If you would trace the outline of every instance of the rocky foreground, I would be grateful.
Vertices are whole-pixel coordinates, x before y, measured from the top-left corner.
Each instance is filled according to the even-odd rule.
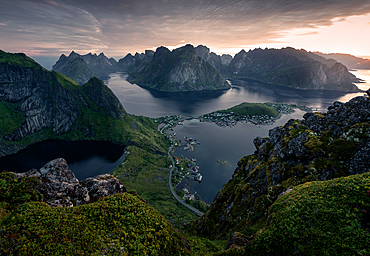
[[[16,174],[8,172],[0,172],[0,255],[190,255],[189,246],[185,239],[155,209],[151,207],[133,191],[126,192],[126,188],[120,181],[109,174],[105,174],[79,181],[71,171],[64,159],[55,159],[38,170],[34,169],[22,174]]]
[[[66,161],[62,158],[58,158],[47,163],[40,170],[34,169],[24,173],[16,173],[16,178],[34,177],[40,181],[39,185],[36,187],[36,191],[43,195],[43,200],[49,205],[55,207],[71,207],[85,204],[95,202],[100,198],[107,197],[107,196],[125,192],[127,191],[122,182],[110,174],[103,174],[80,181],[75,177],[74,173],[70,170]]]

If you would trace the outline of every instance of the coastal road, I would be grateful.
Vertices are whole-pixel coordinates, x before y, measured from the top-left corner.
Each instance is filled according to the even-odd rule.
[[[187,204],[186,201],[179,198],[173,189],[172,182],[172,174],[175,167],[175,163],[172,156],[171,156],[170,152],[172,149],[172,147],[170,147],[170,149],[168,151],[168,155],[172,162],[172,167],[170,171],[169,180],[169,186],[172,193],[176,200],[178,201],[186,207],[195,213],[201,216],[205,214],[204,213],[193,207]]]

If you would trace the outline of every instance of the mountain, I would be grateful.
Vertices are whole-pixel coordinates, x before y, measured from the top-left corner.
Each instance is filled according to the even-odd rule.
[[[222,56],[215,54],[217,53],[210,52],[210,49],[207,47],[202,45],[198,45],[195,49],[196,52],[199,57],[203,59],[209,63],[221,72],[228,66],[233,58],[232,56],[227,54],[223,54]]]
[[[214,67],[204,60],[198,57],[194,48],[192,45],[187,45],[171,51],[165,47],[158,47],[153,57],[142,69],[130,72],[131,77],[129,81],[137,84],[146,87],[161,91],[197,91],[208,90],[227,89],[231,87],[228,83]]]
[[[86,83],[90,78],[95,76],[100,77],[104,76],[112,72],[118,71],[118,63],[112,58],[107,58],[102,52],[98,55],[89,53],[90,54],[82,55],[78,54],[72,51],[68,57],[62,54],[56,64],[52,66],[52,71],[56,71],[76,81],[80,84]]]
[[[315,54],[328,59],[333,59],[341,63],[347,67],[349,69],[370,69],[370,59],[366,59],[357,57],[349,54],[345,54],[337,53],[326,54],[319,52],[312,52]]]
[[[370,100],[366,97],[357,97],[345,103],[336,102],[328,108],[327,113],[308,113],[303,116],[303,120],[289,120],[283,127],[279,126],[269,131],[269,137],[265,138],[257,137],[254,141],[256,150],[253,155],[245,156],[240,160],[231,180],[224,185],[215,198],[210,208],[196,225],[199,233],[212,238],[229,235],[236,231],[252,235],[265,225],[268,217],[268,209],[277,199],[280,195],[288,192],[296,186],[308,182],[330,180],[334,178],[341,177],[368,172],[370,168],[370,162],[368,157],[370,153],[370,139],[368,135],[370,130]]]
[[[155,122],[147,118],[128,115],[115,95],[102,81],[96,78],[91,78],[85,85],[80,85],[69,78],[55,71],[49,72],[24,54],[13,54],[0,51],[0,156],[11,154],[33,143],[47,139],[86,140],[105,140],[121,145],[126,145],[140,141],[140,145],[159,152],[163,151],[144,134],[152,134],[152,127],[156,127]]]
[[[354,76],[350,74],[347,68],[342,64],[332,60],[327,60],[321,57],[303,50],[297,50],[293,48],[284,48],[282,49],[259,49],[251,50],[247,52],[243,50],[238,53],[229,64],[227,72],[223,72],[227,77],[241,79],[249,79],[271,84],[281,85],[301,89],[330,90],[338,90],[352,92],[356,92],[360,90],[353,83]]]
[[[154,55],[154,51],[150,50],[146,50],[145,53],[136,53],[133,57],[129,52],[124,58],[120,59],[118,63],[121,70],[125,72],[139,71],[152,59]]]

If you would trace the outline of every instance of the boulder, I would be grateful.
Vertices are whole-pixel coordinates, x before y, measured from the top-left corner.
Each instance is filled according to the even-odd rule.
[[[86,188],[90,197],[90,202],[94,202],[101,198],[111,195],[119,193],[127,192],[126,188],[121,181],[116,178],[110,174],[103,174],[95,177],[88,178],[80,182],[81,185],[85,188]]]
[[[35,177],[40,180],[40,182],[36,189],[39,193],[43,194],[43,200],[49,205],[53,207],[71,207],[94,202],[100,198],[119,193],[126,192],[127,190],[121,181],[109,174],[104,174],[96,176],[97,177],[88,178],[81,182],[75,177],[74,173],[70,170],[66,161],[62,157],[49,162],[39,169],[40,170],[34,169],[24,173],[16,173],[16,177]]]

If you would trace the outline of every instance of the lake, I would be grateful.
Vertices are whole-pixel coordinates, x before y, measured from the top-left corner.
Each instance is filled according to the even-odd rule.
[[[263,102],[290,103],[311,107],[318,111],[326,111],[327,107],[336,101],[346,102],[354,97],[363,95],[365,93],[351,93],[328,91],[303,91],[280,86],[268,85],[252,81],[232,80],[232,89],[220,91],[168,93],[145,89],[127,82],[124,74],[116,73],[110,75],[110,79],[104,82],[109,86],[119,99],[128,113],[152,117],[171,115],[196,116],[222,109],[226,109],[243,102],[250,102],[254,103]],[[191,186],[192,192],[197,192],[206,202],[211,203],[217,193],[227,181],[231,178],[239,159],[254,152],[253,139],[258,136],[268,136],[268,131],[278,125],[284,125],[290,118],[301,119],[305,112],[298,110],[290,115],[284,115],[272,125],[258,126],[248,123],[239,123],[233,127],[222,128],[212,123],[199,122],[196,118],[174,128],[177,138],[190,137],[201,142],[200,146],[195,147],[194,152],[185,151],[181,148],[177,148],[174,155],[181,157],[196,158],[203,178],[201,183],[196,182]],[[227,165],[221,165],[217,160],[228,161]],[[368,89],[370,85],[361,84],[362,89]]]
[[[56,140],[46,140],[32,145],[20,151],[16,154],[11,155],[0,158],[0,166],[2,170],[7,170],[17,172],[24,172],[34,168],[38,169],[45,165],[48,162],[57,158],[65,158],[70,168],[79,180],[105,173],[109,173],[122,163],[125,157],[124,151],[124,147],[118,146],[110,142],[96,141],[81,141],[75,142]]]

